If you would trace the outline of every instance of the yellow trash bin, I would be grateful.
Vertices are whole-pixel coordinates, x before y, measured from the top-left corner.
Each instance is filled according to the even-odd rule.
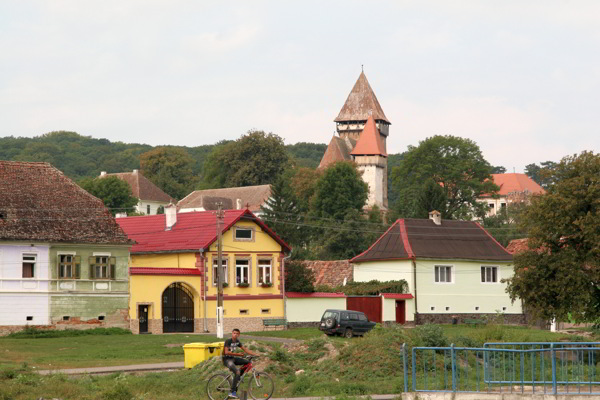
[[[223,342],[216,342],[212,343],[191,343],[183,345],[184,351],[184,368],[192,368],[196,365],[213,357],[221,355],[223,347]]]

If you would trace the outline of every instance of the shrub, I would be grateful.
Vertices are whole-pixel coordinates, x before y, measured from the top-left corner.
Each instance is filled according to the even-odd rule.
[[[79,330],[72,329],[58,330],[50,330],[40,329],[33,327],[28,327],[18,332],[14,332],[6,336],[9,338],[22,339],[50,338],[83,336],[90,335],[128,335],[132,334],[130,330],[119,328],[99,328]]]
[[[432,347],[449,347],[449,340],[444,333],[443,329],[439,325],[429,324],[424,324],[426,325],[419,326],[413,329],[412,335],[414,339],[415,346]]]

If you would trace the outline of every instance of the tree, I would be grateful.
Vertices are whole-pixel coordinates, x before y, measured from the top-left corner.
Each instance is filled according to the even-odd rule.
[[[552,161],[544,161],[538,165],[534,163],[526,165],[525,170],[525,174],[545,189],[553,183],[552,175],[553,169],[558,165]]]
[[[474,214],[481,217],[485,212],[484,204],[477,202],[477,198],[484,194],[492,194],[497,192],[499,188],[491,180],[491,166],[484,158],[476,143],[468,139],[449,136],[435,136],[420,142],[418,147],[410,146],[399,167],[395,167],[392,172],[395,189],[399,194],[397,205],[397,211],[401,217],[415,217],[418,212],[416,201],[424,181],[432,180],[444,189],[447,201],[445,207],[439,210],[445,218],[457,219],[462,218],[469,218]]]
[[[108,176],[103,178],[87,179],[80,181],[79,185],[89,193],[101,199],[106,207],[109,208],[113,215],[120,212],[134,212],[134,206],[138,203],[138,199],[132,196],[130,185],[124,181],[114,176]]]
[[[500,244],[506,247],[512,239],[527,238],[526,230],[521,227],[522,216],[528,206],[529,196],[520,198],[519,200],[509,197],[507,206],[500,209],[496,215],[483,217],[483,225],[487,232],[491,234]]]
[[[309,211],[311,202],[316,190],[316,184],[322,175],[322,170],[316,170],[304,167],[295,169],[295,174],[291,177],[291,184],[298,204],[299,212],[305,213]]]
[[[365,206],[368,195],[368,186],[362,179],[357,169],[356,164],[344,161],[335,163],[326,168],[322,175],[316,183],[315,192],[311,202],[311,211],[313,215],[323,218],[333,218],[341,221],[344,219],[348,211],[353,209],[359,211]]]
[[[261,208],[262,214],[261,219],[279,236],[285,241],[292,246],[301,246],[305,244],[307,240],[306,228],[301,225],[303,219],[299,212],[296,197],[290,185],[288,176],[280,176],[271,187],[271,196]]]
[[[314,292],[314,284],[315,280],[313,271],[300,262],[296,261],[290,261],[285,264],[285,287],[287,292],[298,292],[309,293]]]
[[[181,148],[164,146],[156,148],[140,155],[140,159],[141,173],[166,193],[179,199],[187,195],[191,189],[194,179],[192,169],[194,161],[189,155],[185,149]]]
[[[493,174],[502,174],[506,173],[506,168],[502,166],[493,166],[491,172]]]
[[[509,279],[507,288],[512,300],[522,299],[527,309],[536,317],[548,319],[566,320],[569,315],[582,322],[595,320],[600,316],[600,155],[588,151],[581,154],[563,158],[554,168],[551,177],[555,183],[549,187],[546,194],[532,197],[531,204],[523,214],[523,225],[526,229],[529,237],[529,250],[515,257],[515,275]]]
[[[204,184],[213,187],[234,187],[270,184],[288,167],[289,158],[282,138],[271,133],[267,134],[262,131],[250,131],[236,141],[222,144],[214,149],[208,157],[204,167]]]
[[[444,212],[446,211],[447,198],[445,190],[441,185],[430,179],[423,185],[416,198],[415,211],[415,218],[428,218],[431,211],[436,210],[440,211],[442,213],[442,217],[445,218]]]

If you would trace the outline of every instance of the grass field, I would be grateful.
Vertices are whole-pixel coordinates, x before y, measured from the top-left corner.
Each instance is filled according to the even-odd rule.
[[[453,343],[459,346],[480,346],[486,341],[540,341],[583,340],[582,337],[562,335],[528,328],[496,325],[474,328],[459,326],[427,326],[411,329],[378,327],[363,338],[344,339],[327,337],[314,328],[309,328],[280,331],[246,333],[241,336],[244,343],[263,354],[257,366],[271,374],[276,380],[276,397],[320,396],[336,396],[346,398],[359,395],[382,393],[401,393],[404,384],[400,349],[403,342],[410,346],[436,346]],[[0,400],[13,400],[46,398],[95,400],[102,399],[142,399],[146,400],[205,399],[205,381],[214,371],[224,371],[219,359],[212,359],[190,370],[136,375],[116,374],[105,376],[72,377],[61,374],[42,376],[35,373],[33,368],[72,367],[183,361],[183,352],[179,344],[194,342],[216,342],[215,336],[193,335],[104,335],[67,338],[35,339],[18,339],[0,338],[1,367],[0,372]],[[244,335],[268,335],[272,337],[296,338],[303,341],[285,345],[266,341],[244,340]]]

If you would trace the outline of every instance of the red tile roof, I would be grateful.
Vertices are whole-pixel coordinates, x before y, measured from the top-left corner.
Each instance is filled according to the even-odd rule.
[[[352,161],[350,154],[355,143],[352,139],[343,139],[339,137],[334,136],[330,142],[326,150],[318,167],[320,169],[325,168],[332,164],[336,162],[343,161]]]
[[[506,196],[512,193],[517,193],[528,192],[532,194],[542,194],[546,191],[539,185],[525,174],[517,173],[506,173],[504,174],[492,174],[493,180],[496,185],[500,187],[498,194],[501,196]]]
[[[165,229],[165,214],[120,218],[116,220],[130,238],[138,242],[131,249],[131,254],[142,253],[198,251],[202,248],[207,249],[217,239],[216,214],[210,211],[202,212],[177,213],[177,223],[169,230]],[[282,251],[289,251],[290,247],[259,219],[247,209],[245,210],[225,210],[223,233],[231,228],[234,224],[243,219],[253,221],[282,246]]]
[[[82,189],[60,171],[47,163],[0,161],[0,240],[16,240],[58,242],[89,244],[130,244],[130,242],[102,201]]]
[[[153,201],[169,203],[174,200],[172,198],[139,172],[136,170],[134,172],[106,174],[102,176],[114,176],[128,183],[131,188],[132,195],[143,201]]]
[[[347,296],[343,293],[339,293],[319,292],[308,293],[294,292],[286,292],[286,297],[291,298],[344,298]]]
[[[369,249],[349,261],[356,263],[366,261],[420,258],[476,260],[505,261],[512,261],[513,256],[478,224],[471,221],[442,220],[442,225],[437,225],[430,219],[398,219]]]
[[[527,238],[522,238],[520,239],[515,239],[511,240],[506,248],[508,252],[514,255],[530,250],[529,247]]]
[[[339,114],[334,121],[336,122],[359,121],[366,121],[371,114],[375,120],[389,122],[382,109],[364,73],[362,71]]]
[[[358,141],[351,154],[356,156],[361,155],[379,155],[387,157],[387,154],[384,149],[383,144],[381,141],[380,134],[373,117],[369,116],[364,128],[359,137]]]
[[[390,293],[382,293],[382,294],[384,298],[395,299],[412,299],[414,295],[410,294],[406,294]]]
[[[131,267],[129,270],[131,275],[203,275],[202,271],[198,269],[192,268],[157,268],[135,267]]]

